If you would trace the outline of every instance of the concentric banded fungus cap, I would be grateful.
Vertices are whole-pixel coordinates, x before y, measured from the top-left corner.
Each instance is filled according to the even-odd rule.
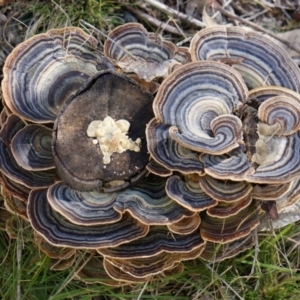
[[[257,116],[259,121],[257,126],[258,138],[255,143],[255,152],[251,159],[258,165],[254,173],[248,175],[246,180],[257,183],[280,184],[290,181],[299,176],[300,166],[299,168],[300,158],[299,148],[300,142],[299,120],[300,110],[300,96],[296,97],[292,93],[291,97],[283,95],[277,95],[264,100],[258,107]],[[266,93],[266,89],[264,89],[264,96]],[[275,90],[273,94],[277,92]]]
[[[141,278],[135,277],[123,271],[122,268],[120,268],[114,265],[109,261],[106,259],[103,260],[103,265],[105,269],[105,270],[110,277],[118,282],[130,284],[132,283],[136,284],[139,283],[143,283],[149,278],[139,277]]]
[[[205,243],[201,237],[198,229],[186,235],[172,234],[171,235],[167,227],[163,226],[151,226],[148,234],[144,237],[132,242],[121,245],[117,247],[111,248],[103,248],[98,250],[98,252],[106,257],[116,258],[121,259],[128,260],[137,258],[141,258],[152,257],[160,253],[167,252],[167,253],[182,254],[186,253],[187,256],[193,253],[198,249],[203,247]]]
[[[265,87],[260,87],[253,89],[249,91],[249,95],[247,103],[253,107],[257,109],[258,109],[259,105],[268,99],[278,96],[283,96],[294,99],[295,100],[299,102],[299,94],[287,88],[275,86],[263,86]]]
[[[250,89],[267,85],[286,87],[298,92],[300,91],[300,72],[298,67],[291,59],[286,51],[276,44],[266,36],[256,32],[247,30],[245,28],[237,27],[214,26],[200,31],[192,38],[190,49],[193,61],[200,60],[213,60],[218,61],[232,65],[243,77],[247,85]]]
[[[82,192],[71,188],[67,185],[61,182],[57,182],[49,187],[47,194],[47,200],[53,209],[58,212],[71,222],[78,225],[87,226],[99,224],[109,224],[121,220],[121,214],[115,211],[113,207],[116,199],[117,193],[102,193],[98,191]]]
[[[252,190],[252,185],[244,181],[235,182],[227,180],[221,181],[207,175],[199,177],[199,183],[202,189],[215,200],[225,202],[235,202],[239,200],[244,198],[250,194]]]
[[[115,287],[125,285],[127,282],[122,281],[118,280],[118,281],[113,279],[109,276],[104,268],[103,263],[103,258],[98,256],[95,256],[95,254],[90,254],[90,257],[89,257],[84,261],[84,265],[79,267],[79,271],[76,272],[76,278],[81,280],[88,284],[95,283],[95,282],[110,286],[114,286]]]
[[[258,125],[258,130],[259,134],[271,136],[273,135],[282,136],[290,135],[296,132],[300,129],[300,96],[297,100],[289,97],[283,96],[276,96],[272,97],[265,101],[259,106],[257,115],[260,121]]]
[[[238,181],[245,180],[250,173],[251,175],[254,171],[246,155],[243,151],[242,146],[230,152],[230,155],[226,154],[222,155],[216,155],[208,154],[204,153],[200,155],[200,159],[205,166],[205,172],[212,177],[222,180],[227,180]]]
[[[84,226],[74,224],[64,218],[58,213],[52,209],[48,202],[46,197],[47,193],[47,189],[36,189],[31,191],[28,201],[27,210],[29,219],[33,228],[51,244],[61,247],[67,247],[81,249],[96,249],[104,247],[114,247],[142,237],[147,234],[149,229],[148,226],[141,223],[129,215],[128,213],[123,215],[121,220],[112,224]]]
[[[154,101],[153,106],[156,122],[152,121],[151,126],[147,127],[147,134],[148,144],[153,143],[149,148],[151,156],[161,164],[161,160],[156,154],[164,155],[163,151],[156,150],[156,147],[160,146],[153,137],[157,136],[156,131],[162,130],[160,123],[168,125],[163,130],[168,131],[171,139],[175,141],[184,147],[194,151],[210,153],[216,155],[226,153],[242,144],[242,124],[239,118],[231,113],[242,106],[242,101],[247,98],[248,91],[240,74],[230,67],[226,65],[216,62],[199,62],[189,63],[178,68],[164,80],[159,89]],[[168,154],[173,154],[170,150]]]
[[[164,252],[157,254],[153,257],[147,258],[148,257],[136,258],[129,260],[118,259],[107,257],[105,257],[104,265],[108,262],[129,275],[138,278],[144,278],[146,279],[154,275],[160,274],[164,271],[174,268],[180,261],[184,260],[195,259],[203,251],[203,247],[187,254],[173,253],[164,253]]]
[[[195,214],[193,217],[186,217],[182,219],[179,221],[167,226],[170,231],[174,233],[182,235],[186,235],[190,234],[196,230],[199,226],[201,222],[201,220],[199,214]]]
[[[14,156],[19,166],[26,170],[33,171],[41,171],[45,170],[54,169],[55,167],[51,149],[51,145],[52,133],[51,129],[42,125],[30,124],[19,130],[13,138],[11,144],[11,149]]]
[[[210,207],[216,206],[218,202],[211,197],[202,190],[198,182],[193,181],[186,176],[183,180],[178,176],[174,175],[169,178],[166,185],[166,191],[169,196],[176,202],[192,211],[200,212]]]
[[[183,207],[168,196],[165,190],[166,179],[161,178],[153,175],[148,175],[142,182],[135,186],[127,189],[118,195],[114,204],[114,209],[122,214],[127,211],[135,218],[145,224],[150,225],[170,225],[181,220],[184,217],[190,218],[194,216],[194,212]]]
[[[98,72],[98,69],[105,69],[113,67],[108,61],[95,50],[98,41],[78,28],[69,27],[61,29],[53,29],[43,34],[36,35],[17,46],[8,57],[3,70],[4,78],[2,84],[2,88],[5,104],[13,112],[25,119],[39,123],[44,122],[53,122],[63,103],[91,76]]]
[[[177,47],[170,42],[164,41],[162,39],[159,35],[152,33],[148,33],[146,29],[141,24],[133,23],[129,23],[116,28],[110,32],[104,46],[104,52],[106,56],[114,60],[118,66],[126,72],[132,72],[137,74],[142,79],[146,81],[151,81],[157,77],[165,77],[168,73],[168,67],[171,62],[180,60],[184,62],[189,58],[182,59],[183,56],[186,57],[183,50],[181,50],[177,58],[173,59],[177,51]]]
[[[68,259],[72,256],[75,255],[76,249],[72,248],[65,248],[53,246],[53,245],[49,243],[40,235],[35,231],[34,234],[34,240],[39,249],[40,250],[45,253],[51,258],[65,260],[63,259]]]
[[[29,142],[31,151],[27,151],[28,149],[26,143],[22,143],[23,147],[17,147],[19,151],[12,145],[15,135],[16,135],[25,130],[25,137],[26,135],[26,130],[32,127],[30,125],[26,125],[19,117],[12,113],[7,119],[5,123],[2,127],[0,133],[0,171],[11,180],[30,189],[40,187],[47,187],[53,183],[57,178],[56,172],[50,166],[49,170],[43,168],[43,164],[46,163],[46,159],[39,159],[40,163],[42,160],[42,169],[36,160],[32,165],[31,157],[27,153],[35,153],[33,140],[29,137]],[[20,160],[24,162],[24,160],[29,163],[28,168],[24,169],[18,163]],[[46,143],[48,148],[48,154],[51,153],[51,143]],[[35,166],[35,171],[31,168]],[[12,183],[10,186],[17,185]],[[36,158],[38,156],[32,155]],[[48,131],[46,135],[49,135]]]
[[[165,189],[165,179],[150,175],[140,183],[133,187],[128,188],[120,192],[103,193],[98,191],[82,192],[71,188],[60,181],[50,186],[47,193],[47,199],[52,208],[71,222],[78,225],[87,226],[101,224],[109,224],[114,223],[120,220],[123,214],[127,211],[136,219],[147,225],[151,225],[160,224],[169,225],[180,220],[185,217],[190,219],[195,213],[184,208],[167,196]]]
[[[142,175],[149,158],[145,138],[145,126],[153,116],[151,107],[152,103],[152,95],[139,87],[136,82],[123,75],[118,74],[111,71],[103,71],[91,78],[67,103],[55,122],[52,142],[54,154],[54,160],[59,174],[62,180],[74,189],[87,191],[102,188],[106,190],[115,190],[124,188],[137,180]],[[139,141],[137,150],[127,150],[123,143],[128,141],[128,137],[132,141]],[[128,133],[124,134],[118,128],[114,131],[120,120],[125,120]],[[93,121],[105,127],[96,128],[94,134],[89,134],[88,130],[90,125]],[[109,124],[105,125],[107,119]],[[121,153],[118,148],[122,148]],[[107,157],[110,162],[106,161]]]
[[[175,171],[185,174],[196,173],[203,174],[203,164],[199,160],[199,155],[190,149],[184,147],[175,141],[171,139],[169,131],[170,126],[167,124],[161,124],[159,120],[153,118],[147,125],[147,130],[146,130],[148,145],[148,149],[154,159],[148,166],[147,169],[151,172],[160,176],[169,176]]]
[[[202,220],[200,226],[201,235],[204,240],[209,241],[215,243],[226,243],[234,241],[246,236],[259,225],[259,206],[256,201],[252,201],[251,204],[241,210],[236,214],[225,218],[219,217],[213,217],[206,214],[202,217]]]
[[[276,199],[276,205],[279,213],[280,212],[290,206],[291,206],[296,203],[300,200],[300,178],[298,177],[291,181],[291,182],[287,191]]]
[[[250,235],[243,238],[224,244],[215,243],[211,242],[206,242],[206,246],[200,255],[200,258],[209,261],[217,262],[233,257],[246,250],[252,247],[255,243],[253,238],[254,237]]]
[[[272,201],[280,198],[286,194],[287,194],[287,192],[291,190],[291,186],[294,181],[297,181],[297,179],[293,180],[293,181],[282,184],[257,184],[253,186],[253,189],[250,194],[252,198],[263,200],[270,200]]]

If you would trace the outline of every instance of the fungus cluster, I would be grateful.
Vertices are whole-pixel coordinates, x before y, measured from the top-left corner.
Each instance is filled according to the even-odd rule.
[[[93,256],[78,273],[77,277],[88,282],[94,278],[106,284],[117,285],[147,281],[149,277],[175,274],[182,270],[182,261],[199,258],[216,261],[234,256],[253,245],[252,231],[259,226],[265,213],[274,218],[283,210],[299,200],[300,182],[300,71],[284,51],[264,36],[241,28],[218,26],[202,30],[193,37],[190,48],[180,48],[145,30],[142,25],[130,23],[116,28],[110,34],[104,45],[104,56],[98,49],[97,40],[77,28],[56,29],[33,37],[16,47],[6,60],[2,85],[4,107],[0,116],[0,157],[1,187],[6,209],[17,214],[29,222],[33,228],[37,246],[53,259],[53,267],[59,270],[72,265],[80,248],[91,252]],[[8,232],[13,221],[6,215]]]

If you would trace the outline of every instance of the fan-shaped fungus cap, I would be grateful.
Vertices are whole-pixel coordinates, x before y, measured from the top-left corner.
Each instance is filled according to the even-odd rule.
[[[276,44],[265,35],[239,27],[214,26],[199,31],[193,38],[190,45],[190,50],[193,61],[200,60],[213,60],[218,61],[232,65],[243,77],[247,85],[250,89],[267,85],[286,87],[298,92],[300,91],[300,72],[298,67],[289,56],[286,51]]]
[[[200,218],[199,214],[196,214],[192,217],[185,217],[179,221],[167,226],[170,231],[174,233],[182,235],[186,235],[190,234],[196,230],[199,226],[201,222],[201,218]]]
[[[300,101],[298,102],[291,98],[278,96],[265,101],[260,105],[258,115],[261,120],[269,123],[258,123],[258,130],[259,138],[255,143],[256,152],[251,159],[259,165],[256,169],[254,173],[248,175],[247,180],[252,182],[259,183],[279,184],[290,181],[299,175],[300,167],[300,158],[299,151],[300,143],[299,119],[299,105]],[[276,104],[274,107],[272,103]]]
[[[64,260],[69,258],[75,254],[76,250],[77,249],[71,248],[65,248],[53,246],[53,245],[49,243],[40,235],[35,231],[34,234],[34,241],[40,250],[45,253],[51,258],[60,259]]]
[[[251,197],[256,199],[265,200],[275,200],[280,198],[285,195],[288,191],[290,191],[292,183],[295,181],[293,179],[293,181],[282,184],[257,184],[253,185],[253,188],[250,194]]]
[[[39,164],[36,160],[32,161],[31,158],[37,158],[37,155],[29,156],[27,154],[37,153],[36,149],[41,146],[32,142],[31,137],[27,141],[27,145],[25,144],[21,147],[16,147],[17,141],[12,145],[14,136],[20,132],[21,130],[26,132],[31,125],[26,125],[18,116],[11,114],[7,119],[0,132],[0,169],[2,173],[10,179],[29,188],[47,187],[53,183],[57,176],[53,169],[42,171],[36,171],[39,170],[43,170],[49,156],[44,160],[40,157],[38,158]],[[18,164],[18,161],[27,161],[28,170],[23,168]],[[47,153],[50,151],[48,142],[46,143],[48,148]],[[35,170],[33,172],[31,166],[35,166]],[[19,152],[16,148],[20,150]]]
[[[241,238],[246,236],[259,225],[259,206],[256,201],[252,201],[252,203],[238,212],[237,214],[224,218],[217,217],[213,217],[206,214],[202,217],[202,220],[200,226],[201,235],[204,240],[216,243],[227,243]]]
[[[166,253],[164,252],[157,254],[153,257],[147,258],[149,257],[136,258],[128,260],[124,259],[118,259],[109,257],[105,257],[105,261],[108,262],[124,272],[125,273],[137,278],[143,278],[147,279],[151,276],[159,274],[166,270],[168,270],[175,267],[180,261],[185,260],[194,259],[200,255],[204,248],[201,248],[188,254],[170,253]]]
[[[52,152],[51,143],[52,136],[52,132],[50,128],[40,125],[31,124],[26,126],[17,132],[14,136],[11,143],[11,151],[19,166],[26,170],[33,171],[38,171],[47,170],[55,168]]]
[[[166,185],[166,191],[169,196],[181,205],[187,208],[192,211],[202,211],[210,207],[216,206],[218,202],[212,198],[202,190],[198,182],[195,182],[186,176],[183,181],[179,176],[174,175],[168,178]]]
[[[258,125],[258,130],[259,134],[264,135],[270,136],[275,135],[280,136],[285,135],[289,135],[294,133],[300,129],[300,97],[296,100],[292,98],[284,96],[275,96],[277,97],[272,97],[265,101],[259,106],[258,111],[258,117],[260,121]]]
[[[118,259],[107,257],[106,256],[106,260],[118,267],[123,271],[130,275],[140,278],[149,278],[150,275],[162,274],[162,272],[167,271],[173,269],[173,273],[175,271],[174,268],[182,261],[194,259],[198,257],[203,252],[204,245],[203,245],[195,249],[187,252],[179,253],[174,252],[174,253],[163,252],[159,253],[152,257],[146,257],[136,258],[128,260],[124,259]]]
[[[146,135],[148,143],[147,145],[148,149],[157,165],[150,164],[148,170],[160,176],[168,176],[172,174],[172,172],[177,171],[181,173],[186,174],[194,173],[203,174],[203,164],[199,160],[199,155],[195,152],[190,149],[184,147],[175,141],[171,139],[169,131],[170,125],[161,123],[157,119],[153,118],[147,125]],[[159,166],[163,166],[164,168],[159,168]],[[170,172],[166,172],[167,169]]]
[[[296,178],[290,182],[288,190],[280,196],[276,198],[276,205],[279,213],[280,212],[290,206],[291,206],[296,203],[300,200],[300,178],[298,177]]]
[[[242,122],[231,113],[240,107],[248,92],[242,78],[233,68],[217,62],[196,62],[189,63],[177,69],[164,80],[159,89],[153,104],[153,108],[157,122],[172,126],[164,130],[168,130],[171,138],[181,145],[195,151],[217,154],[225,153],[243,144],[241,132]],[[149,145],[151,142],[150,137],[155,136],[153,127],[149,127],[147,135]],[[149,150],[154,159],[160,161],[155,157],[158,151],[154,151],[149,146]]]
[[[204,169],[207,174],[217,179],[225,180],[230,179],[228,180],[239,181],[244,180],[248,174],[253,174],[254,170],[249,162],[247,157],[240,146],[239,148],[235,149],[228,154],[220,155],[213,155],[204,153],[200,155],[200,159],[204,165]]]
[[[157,77],[165,77],[168,73],[168,67],[171,62],[180,60],[183,56],[182,62],[188,61],[187,55],[184,55],[184,51],[181,50],[178,56],[174,57],[177,51],[177,47],[170,42],[164,41],[159,35],[152,33],[148,33],[146,29],[141,24],[133,23],[127,23],[116,28],[109,33],[108,38],[105,42],[104,47],[104,52],[106,56],[112,59],[122,69],[126,72],[135,72],[142,80],[151,81]]]
[[[47,189],[36,189],[31,191],[29,196],[27,210],[29,219],[33,228],[51,244],[62,247],[66,247],[82,249],[95,249],[105,247],[113,247],[129,241],[134,240],[146,235],[148,232],[148,226],[141,223],[133,218],[128,214],[124,214],[121,220],[112,224],[98,225],[92,225],[87,228],[87,227],[74,224],[64,218],[52,209],[47,200]]]
[[[27,201],[30,190],[30,189],[23,185],[18,183],[13,180],[9,179],[8,177],[3,174],[2,173],[0,178],[1,186],[1,193],[4,194],[10,194],[17,197],[22,201],[26,203]]]
[[[244,251],[252,247],[255,243],[252,235],[250,235],[240,239],[224,244],[215,243],[211,242],[206,242],[206,246],[200,255],[200,259],[201,258],[208,261],[218,262],[235,256]]]
[[[70,222],[84,226],[113,223],[121,219],[121,214],[114,210],[113,208],[117,195],[116,193],[102,193],[97,191],[83,192],[73,189],[61,182],[57,182],[49,187],[47,194],[47,199],[52,208],[70,221]]]
[[[249,95],[247,103],[256,109],[265,101],[273,97],[280,96],[282,96],[290,98],[295,100],[299,102],[299,94],[295,92],[294,91],[283,87],[273,86],[263,86],[265,87],[260,87],[253,89],[249,91]]]
[[[250,194],[252,190],[252,185],[244,181],[235,182],[228,180],[218,180],[210,176],[207,175],[199,177],[199,183],[201,188],[209,195],[214,199],[218,201],[227,202],[235,202],[239,200],[244,198]]]
[[[164,252],[178,254],[191,253],[195,250],[200,248],[204,246],[204,242],[199,233],[199,229],[189,234],[185,235],[180,235],[175,233],[171,235],[167,227],[161,226],[151,226],[148,234],[144,237],[132,242],[121,245],[117,247],[109,248],[104,248],[96,250],[101,254],[107,257],[122,259],[127,260],[138,258],[152,257],[156,255]]]
[[[196,214],[192,211],[187,209],[176,202],[168,196],[165,190],[166,179],[163,179],[156,176],[150,175],[143,180],[142,182],[135,186],[127,189],[118,195],[114,204],[114,209],[122,214],[127,211],[135,218],[145,224],[150,225],[170,225],[181,220],[183,217],[192,217]]]
[[[91,78],[65,105],[55,122],[52,143],[55,163],[59,174],[62,180],[74,189],[86,191],[112,186],[116,189],[124,188],[141,176],[149,159],[145,139],[145,128],[152,116],[152,95],[139,87],[136,82],[123,75],[107,71],[103,71]],[[128,144],[129,138],[133,141],[140,141],[137,149],[132,149]],[[102,122],[101,128],[92,121]],[[108,125],[104,123],[108,115],[110,119]],[[91,130],[95,133],[96,139],[90,135]],[[126,120],[125,125],[117,120]]]
[[[38,122],[53,122],[63,103],[91,76],[98,72],[98,68],[106,69],[113,67],[96,51],[90,51],[95,49],[97,44],[97,40],[91,36],[85,33],[80,28],[68,27],[61,29],[53,29],[43,34],[36,35],[20,44],[16,47],[8,57],[5,63],[3,70],[4,78],[2,82],[2,89],[5,103],[11,111],[28,120]]]
[[[117,287],[125,285],[129,283],[128,281],[115,280],[110,277],[106,271],[103,264],[103,258],[101,257],[95,256],[94,254],[90,254],[90,257],[87,258],[87,260],[84,260],[84,265],[79,267],[79,269],[76,273],[76,279],[81,279],[79,280],[83,281],[88,284],[95,283],[95,282],[103,284],[109,286]]]
[[[14,195],[12,195],[8,193],[4,190],[3,190],[1,191],[4,198],[4,205],[5,207],[11,214],[20,216],[21,217],[27,221],[28,221],[28,217],[26,208],[28,207],[26,205],[27,203],[18,197]]]
[[[234,202],[219,201],[218,205],[209,208],[206,212],[209,216],[219,218],[226,218],[237,214],[243,209],[248,206],[252,203],[252,198],[249,196],[247,196]]]

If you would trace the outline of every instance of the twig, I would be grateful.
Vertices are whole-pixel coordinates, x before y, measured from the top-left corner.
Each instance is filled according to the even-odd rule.
[[[192,37],[193,36],[190,36],[181,41],[177,43],[176,42],[176,46],[178,46],[178,47],[183,45],[183,44],[188,42],[191,41]]]
[[[180,12],[171,8],[164,4],[159,2],[156,0],[147,0],[143,1],[146,2],[151,5],[167,13],[167,14],[171,14],[173,17],[177,17],[185,21],[198,27],[204,28],[205,26],[205,24],[201,21],[197,19]]]
[[[163,30],[168,32],[172,34],[182,36],[182,33],[176,28],[164,22],[162,22],[146,13],[140,10],[136,9],[131,6],[126,6],[126,9],[136,15],[144,19],[151,24],[159,28],[162,28]]]
[[[236,20],[249,26],[256,30],[257,30],[269,35],[275,39],[279,41],[287,46],[291,49],[299,53],[300,53],[300,48],[291,44],[291,43],[284,39],[283,39],[272,32],[268,30],[267,30],[260,26],[250,21],[244,19],[236,15],[229,12],[221,7],[217,8],[217,10],[218,10],[224,15],[230,18],[236,19]]]
[[[249,21],[255,19],[260,16],[268,12],[270,10],[267,9],[263,9],[265,10],[260,11],[255,14],[254,14],[246,19]]]
[[[179,30],[184,38],[186,38],[186,36],[181,28],[178,24],[176,20],[172,18],[173,21],[178,30]]]

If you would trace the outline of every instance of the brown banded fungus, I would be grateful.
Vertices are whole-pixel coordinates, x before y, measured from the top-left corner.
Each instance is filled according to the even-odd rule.
[[[3,85],[5,108],[1,114],[0,151],[1,186],[7,209],[18,214],[31,224],[36,233],[36,245],[52,259],[56,269],[67,268],[75,259],[74,249],[108,249],[148,236],[148,231],[162,230],[162,235],[147,261],[160,257],[162,262],[173,261],[170,265],[155,263],[141,278],[142,282],[149,274],[163,274],[164,270],[176,271],[181,260],[193,259],[201,253],[205,244],[199,233],[200,218],[196,211],[188,209],[168,196],[165,190],[166,180],[153,175],[145,177],[149,160],[144,128],[153,116],[152,107],[153,96],[135,81],[124,75],[113,71],[110,63],[96,51],[96,40],[79,29],[67,28],[63,30],[53,30],[26,41],[13,51],[6,64]],[[144,259],[141,252],[132,262],[126,261],[124,265],[133,265],[137,273],[136,260]],[[118,277],[121,282],[137,282],[136,278],[129,273],[125,273],[126,281]],[[177,246],[170,241],[171,234],[179,236]],[[7,227],[13,236],[13,222],[8,220]],[[22,78],[22,94],[15,82]],[[119,268],[119,262],[115,263],[113,268]],[[105,260],[104,268],[111,263]],[[109,151],[104,150],[103,145],[107,146]]]
[[[161,36],[153,33],[148,33],[146,29],[141,24],[133,23],[128,23],[118,27],[110,32],[104,46],[104,51],[105,55],[113,60],[117,66],[127,73],[135,73],[139,78],[149,82],[158,77],[166,77],[172,64],[175,63],[179,65],[191,61],[190,54],[186,48],[178,48],[170,42],[163,40]]]
[[[269,201],[270,206],[276,200],[278,206],[286,207],[299,199],[296,185],[289,196],[290,187],[300,174],[299,129],[299,94],[300,72],[284,51],[261,35],[238,28],[228,28],[221,26],[215,26],[201,31],[193,37],[190,48],[193,62],[177,68],[164,80],[158,90],[153,105],[155,116],[148,125],[146,131],[149,151],[154,162],[147,170],[162,176],[176,172],[167,180],[166,191],[170,197],[189,209],[201,212],[200,232],[203,239],[207,241],[207,252],[203,251],[203,257],[212,257],[213,251],[209,249],[209,245],[225,244],[220,257],[226,258],[236,254],[252,244],[248,242],[234,243],[247,238],[253,229],[257,227],[262,216],[261,205],[265,209],[264,201]],[[237,244],[237,250],[231,250],[232,244]]]
[[[238,28],[215,27],[203,30],[194,36],[188,51],[163,40],[160,36],[148,33],[142,25],[130,23],[116,28],[109,35],[104,47],[106,57],[101,55],[96,40],[76,27],[50,31],[32,38],[19,45],[8,58],[4,70],[3,90],[4,106],[0,116],[0,183],[6,209],[17,214],[30,223],[35,232],[35,240],[39,248],[53,259],[53,268],[62,269],[72,265],[81,249],[87,250],[83,265],[76,277],[87,282],[97,281],[114,286],[147,281],[181,271],[183,267],[181,262],[198,258],[217,261],[234,256],[253,245],[252,233],[255,228],[265,229],[264,209],[267,216],[286,213],[289,206],[298,204],[300,191],[300,95],[300,73],[284,51],[261,35]],[[9,232],[14,237],[14,219],[2,216]],[[154,100],[151,93],[160,84]]]
[[[190,50],[193,61],[203,60],[218,61],[232,66],[241,74],[247,86],[251,89],[268,85],[285,87],[300,93],[300,72],[298,67],[289,56],[284,49],[277,45],[265,35],[240,27],[213,26],[197,32],[191,41]]]
[[[99,68],[107,68],[111,67],[110,63],[106,63],[107,59],[100,55],[100,53],[94,50],[97,46],[97,40],[80,29],[72,27],[61,29],[52,29],[46,33],[34,36],[17,46],[12,53],[8,56],[3,69],[4,78],[2,84],[3,96],[5,100],[5,105],[14,113],[18,114],[21,118],[38,123],[53,122],[62,105],[88,78],[96,73]]]

